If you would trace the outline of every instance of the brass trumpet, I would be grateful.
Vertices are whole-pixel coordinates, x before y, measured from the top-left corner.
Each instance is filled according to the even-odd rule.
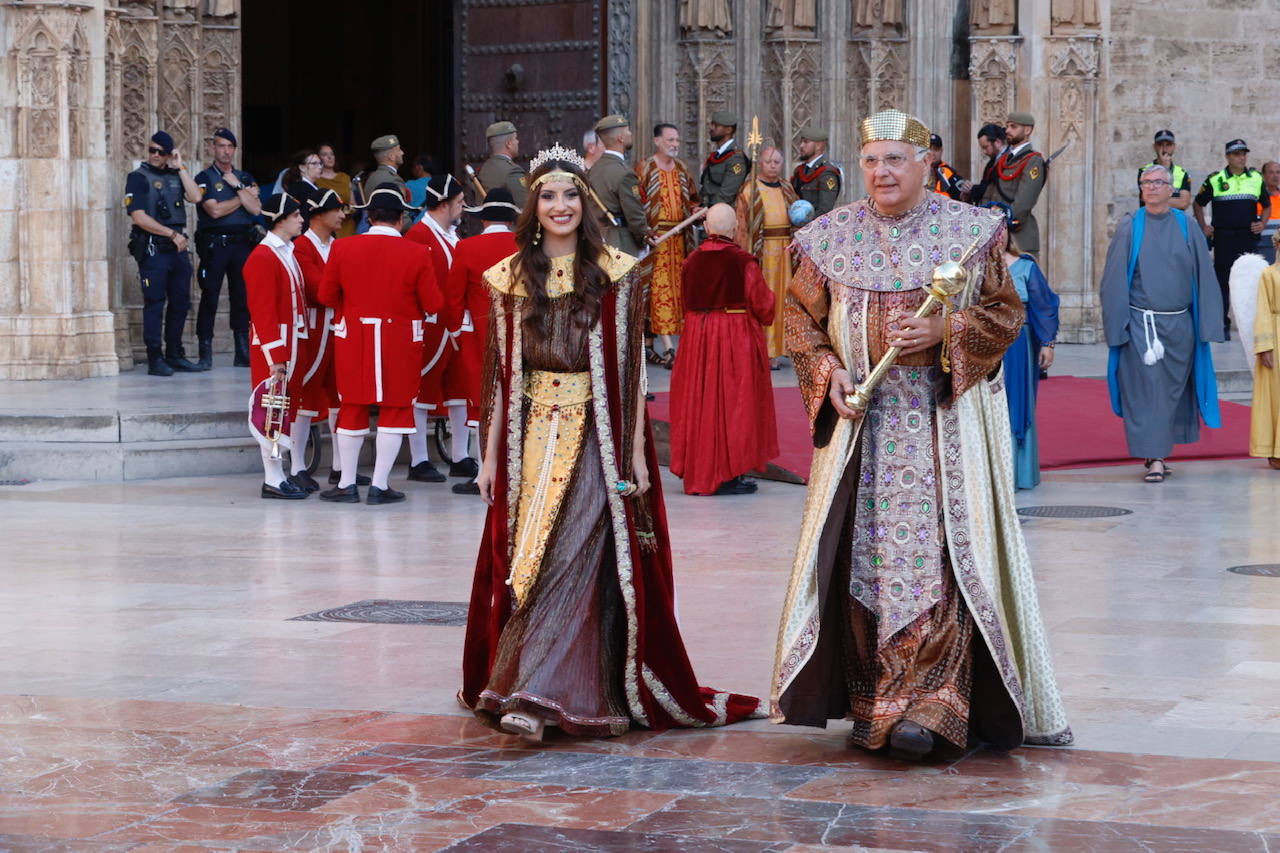
[[[287,393],[285,377],[274,372],[267,380],[260,402],[265,416],[263,433],[271,444],[270,459],[278,460],[283,457],[279,447],[279,441],[283,434],[291,403]]]

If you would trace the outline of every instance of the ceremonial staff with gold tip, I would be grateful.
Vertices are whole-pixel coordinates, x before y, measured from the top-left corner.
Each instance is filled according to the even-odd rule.
[[[751,129],[747,138],[747,154],[751,164],[750,182],[751,196],[751,205],[754,209],[758,190],[757,180],[758,176],[758,158],[760,147],[764,141],[760,132],[758,116],[752,116]]]

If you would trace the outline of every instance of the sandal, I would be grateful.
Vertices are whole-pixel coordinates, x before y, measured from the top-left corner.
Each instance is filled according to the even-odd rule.
[[[673,348],[665,351],[660,358],[660,363],[662,367],[669,370],[673,369],[674,363],[676,356],[676,350]]]
[[[655,366],[665,366],[663,359],[652,347],[646,347],[645,352],[645,359],[647,364]]]
[[[542,718],[529,714],[518,712],[512,712],[504,715],[500,718],[499,727],[505,732],[516,735],[527,741],[537,743],[542,742],[545,730],[545,722]]]
[[[1167,467],[1162,460],[1145,460],[1144,467],[1148,470],[1143,479],[1146,483],[1162,483],[1168,474]],[[1161,465],[1161,470],[1152,470],[1152,467],[1158,461]]]

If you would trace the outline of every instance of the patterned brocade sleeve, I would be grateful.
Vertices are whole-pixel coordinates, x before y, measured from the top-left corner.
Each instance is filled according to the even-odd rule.
[[[817,432],[819,417],[826,402],[832,371],[845,367],[834,351],[828,333],[828,316],[830,308],[830,298],[827,280],[811,259],[804,257],[790,283],[784,307],[785,341],[793,362],[810,422],[811,431]]]
[[[1024,320],[1024,310],[1003,256],[1004,233],[1003,228],[989,248],[985,261],[981,290],[973,305],[950,316],[950,350],[952,394],[957,396],[992,374],[999,365],[1007,348],[1016,340]]]

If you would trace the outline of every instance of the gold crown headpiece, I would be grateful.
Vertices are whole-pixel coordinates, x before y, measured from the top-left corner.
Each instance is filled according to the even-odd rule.
[[[930,130],[914,117],[895,109],[887,109],[876,113],[862,120],[859,125],[860,146],[876,141],[900,141],[922,148],[928,148],[930,143]]]

